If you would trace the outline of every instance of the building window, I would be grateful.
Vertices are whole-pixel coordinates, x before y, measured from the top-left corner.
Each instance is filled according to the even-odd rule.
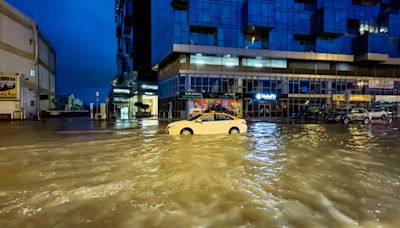
[[[397,42],[398,48],[398,52],[400,52],[400,39],[398,39]]]
[[[245,48],[254,49],[268,49],[269,47],[269,32],[268,28],[263,27],[259,27],[251,26],[250,27],[246,27],[244,32],[245,38]]]
[[[308,35],[304,35],[296,34],[294,36],[295,43],[296,42],[300,45],[301,49],[300,51],[311,52],[317,51],[316,50],[316,37]]]
[[[316,0],[295,0],[296,3],[300,3],[311,4],[315,4],[316,2]]]
[[[360,21],[356,19],[347,19],[347,33],[350,34],[358,35],[359,33],[360,25]]]
[[[201,54],[197,54],[195,55],[191,55],[190,58],[190,64],[203,65],[223,65],[229,67],[238,66],[239,64],[239,59],[240,58],[229,55],[227,55],[222,57],[214,56],[206,56]]]
[[[359,5],[367,6],[371,6],[379,2],[379,0],[352,0],[352,4]]]
[[[337,71],[353,71],[354,69],[354,68],[351,64],[345,63],[338,63],[336,66]]]
[[[190,26],[190,44],[197,45],[217,46],[216,45],[216,35],[217,33],[216,28],[212,27],[194,26]]]
[[[359,34],[361,34],[362,35],[367,32],[368,33],[378,33],[379,31],[379,27],[376,21],[370,20],[362,20],[360,21]]]
[[[174,9],[179,10],[187,10],[189,7],[189,1],[187,0],[172,0],[171,3],[171,5]]]
[[[256,59],[250,58],[243,58],[242,61],[242,65],[248,67],[252,67],[261,68],[265,67],[278,68],[283,68],[283,69],[287,68],[287,62],[286,60],[274,59],[260,59],[254,58]]]

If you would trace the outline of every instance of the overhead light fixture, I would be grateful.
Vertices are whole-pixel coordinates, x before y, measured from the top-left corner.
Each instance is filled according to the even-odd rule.
[[[144,84],[141,86],[143,89],[158,90],[158,86],[156,85],[150,85]]]
[[[33,77],[35,76],[35,70],[34,69],[30,69],[29,74],[32,78]]]
[[[113,93],[118,94],[130,94],[130,90],[128,89],[119,89],[115,88],[114,90],[113,88]]]

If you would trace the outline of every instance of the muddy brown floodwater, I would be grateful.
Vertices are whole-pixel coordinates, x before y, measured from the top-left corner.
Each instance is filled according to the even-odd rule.
[[[248,134],[238,135],[227,135],[176,137],[163,134],[165,126],[154,120],[140,122],[92,123],[85,120],[54,120],[46,122],[0,123],[1,136],[0,143],[0,227],[379,227],[400,227],[400,132],[395,126],[379,125],[366,125],[282,124],[259,122],[251,123]]]

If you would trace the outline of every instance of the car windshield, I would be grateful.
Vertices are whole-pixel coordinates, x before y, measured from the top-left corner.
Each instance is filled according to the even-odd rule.
[[[189,121],[193,121],[197,119],[203,115],[201,114],[194,116],[188,119]]]

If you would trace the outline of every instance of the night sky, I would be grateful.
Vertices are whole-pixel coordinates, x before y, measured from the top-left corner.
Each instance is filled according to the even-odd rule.
[[[115,77],[116,71],[116,58],[117,42],[115,37],[114,4],[114,0],[6,0],[28,16],[36,20],[41,31],[52,44],[56,51],[57,57],[57,75],[56,94],[73,94],[87,103],[95,101],[95,92],[100,90],[101,100],[102,102],[108,94],[111,88],[111,80]]]

